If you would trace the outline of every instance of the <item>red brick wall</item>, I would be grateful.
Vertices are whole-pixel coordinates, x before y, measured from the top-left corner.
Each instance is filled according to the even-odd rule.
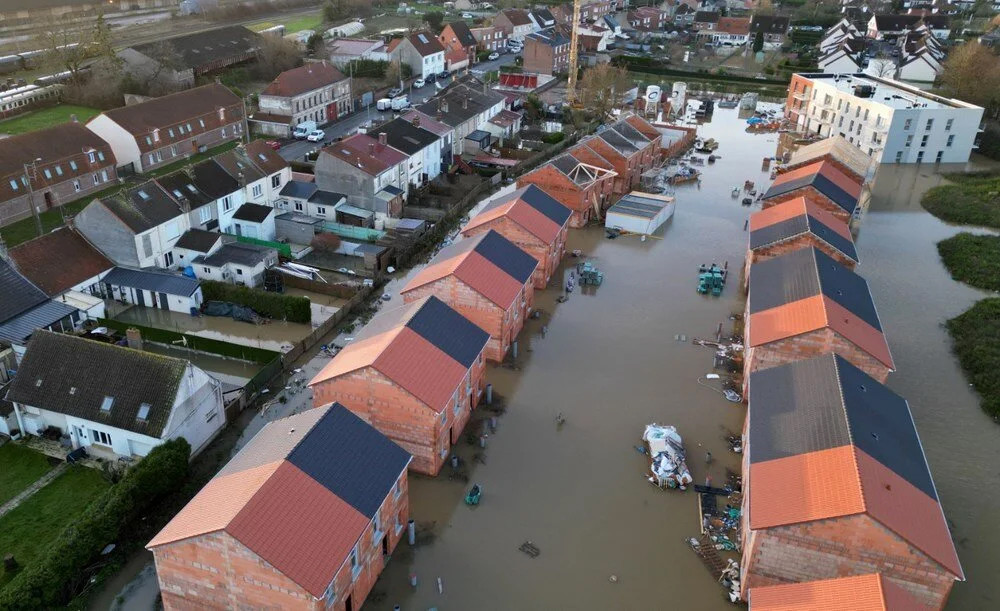
[[[564,227],[553,244],[546,244],[533,234],[505,216],[490,221],[474,228],[463,230],[463,235],[470,237],[485,233],[491,229],[495,230],[540,262],[533,276],[533,286],[537,289],[544,288],[547,284],[565,251],[565,240],[567,231]]]
[[[794,73],[788,87],[785,108],[785,117],[793,121],[797,121],[799,115],[804,113],[809,103],[809,99],[800,101],[794,98],[794,94],[805,92],[811,97],[812,88],[812,84],[810,80]]]
[[[812,234],[803,234],[793,238],[777,243],[751,250],[748,249],[744,272],[744,288],[748,287],[750,266],[755,263],[771,259],[795,251],[812,246],[820,250],[852,271],[856,265],[855,261]]]
[[[613,179],[614,183],[613,192],[620,195],[628,193],[632,190],[632,186],[636,178],[634,167],[637,164],[635,158],[628,159],[605,142],[599,138],[591,138],[587,143],[591,148],[612,164],[613,168],[619,174]]]
[[[862,514],[758,530],[751,534],[744,545],[742,592],[744,600],[749,589],[754,587],[857,575],[879,572],[908,591],[931,608],[942,608],[955,580],[943,568],[873,518]]]
[[[288,609],[321,610],[327,608],[324,600],[317,599],[225,532],[216,532],[157,547],[153,551],[158,580],[166,610],[186,611],[192,609]],[[361,606],[384,567],[381,540],[375,541],[370,527],[357,543],[359,562],[362,568],[354,580],[349,562],[345,562],[334,577],[336,597],[331,609],[342,611],[349,595],[355,610]],[[400,494],[391,491],[382,504],[379,514],[380,529],[388,539],[390,554],[404,535],[409,514],[407,477],[405,471],[399,478]]]
[[[596,196],[602,210],[606,210],[611,204],[611,198],[614,182],[610,179],[601,181],[584,189],[575,186],[560,172],[550,165],[545,165],[519,178],[517,182],[518,189],[529,184],[535,184],[573,211],[568,227],[577,228],[586,226],[594,214],[592,196]]]
[[[851,222],[851,215],[841,207],[819,192],[811,186],[808,186],[761,201],[763,210],[783,202],[800,197],[806,198],[806,200],[819,206],[847,224]]]

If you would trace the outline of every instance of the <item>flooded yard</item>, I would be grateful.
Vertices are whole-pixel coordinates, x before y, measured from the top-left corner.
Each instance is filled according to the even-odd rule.
[[[240,345],[255,347],[275,351],[286,350],[312,332],[311,325],[273,320],[261,325],[238,321],[228,317],[192,316],[188,314],[138,306],[133,306],[115,317],[116,320],[184,333],[228,342]]]
[[[168,356],[188,360],[222,382],[224,391],[237,388],[241,388],[262,369],[263,365],[249,361],[219,356],[202,352],[151,342],[144,342],[142,350]]]

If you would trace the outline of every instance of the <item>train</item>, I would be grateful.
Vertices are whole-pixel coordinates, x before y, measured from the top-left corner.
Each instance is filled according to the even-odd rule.
[[[37,67],[38,61],[46,54],[47,50],[39,49],[8,55],[0,56],[0,74],[8,74]],[[72,43],[58,47],[59,50],[71,49],[79,46],[79,43]]]
[[[8,77],[5,83],[0,83],[0,119],[9,117],[20,113],[40,104],[58,101],[64,84],[71,76],[69,70],[37,78],[33,83],[26,83],[23,78],[17,81]]]

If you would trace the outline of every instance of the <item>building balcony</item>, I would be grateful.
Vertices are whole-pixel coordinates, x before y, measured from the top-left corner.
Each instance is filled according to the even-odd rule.
[[[792,95],[793,99],[801,101],[804,101],[809,99],[809,93],[810,92],[807,91],[803,92],[799,92]]]

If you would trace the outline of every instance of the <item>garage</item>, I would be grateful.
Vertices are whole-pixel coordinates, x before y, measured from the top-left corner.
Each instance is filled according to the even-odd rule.
[[[674,213],[674,198],[670,196],[633,191],[623,197],[606,212],[605,228],[633,234],[649,235],[655,232]]]

